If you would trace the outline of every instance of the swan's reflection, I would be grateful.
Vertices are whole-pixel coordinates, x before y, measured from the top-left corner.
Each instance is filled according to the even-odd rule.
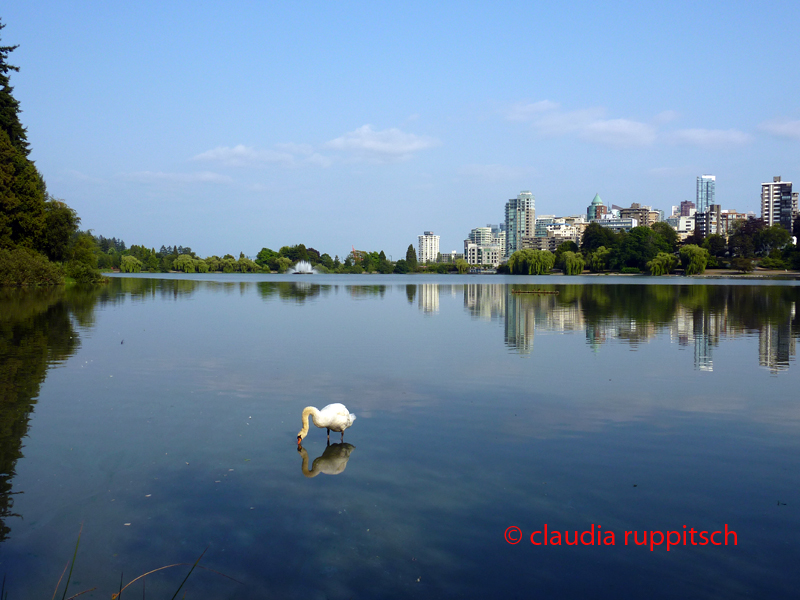
[[[304,476],[308,478],[316,477],[318,474],[323,473],[330,475],[336,475],[342,473],[345,469],[351,453],[356,448],[352,444],[346,443],[334,443],[327,446],[321,455],[313,461],[311,470],[308,469],[309,458],[306,449],[301,446],[297,448],[302,457],[302,471]]]

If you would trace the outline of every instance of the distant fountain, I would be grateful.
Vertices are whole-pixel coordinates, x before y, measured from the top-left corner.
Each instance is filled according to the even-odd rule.
[[[295,266],[293,270],[293,274],[316,274],[317,272],[308,261],[299,261]]]

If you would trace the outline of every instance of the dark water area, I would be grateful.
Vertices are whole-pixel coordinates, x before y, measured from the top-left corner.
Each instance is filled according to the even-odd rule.
[[[800,287],[793,282],[701,282],[682,279],[466,276],[189,276],[118,277],[102,289],[0,290],[0,571],[11,600],[50,597],[83,529],[69,595],[97,586],[81,598],[108,598],[124,582],[162,566],[204,558],[187,583],[188,598],[483,598],[487,597],[688,598],[793,597],[800,586],[800,397],[796,347],[800,331]],[[300,449],[296,443],[302,408],[343,402],[359,418],[341,437],[312,426]],[[182,565],[146,577],[146,597],[171,597],[190,568]],[[141,579],[124,594],[142,594]]]

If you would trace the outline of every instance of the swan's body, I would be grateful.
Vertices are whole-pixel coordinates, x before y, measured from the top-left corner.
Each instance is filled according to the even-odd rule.
[[[329,441],[330,431],[341,432],[341,437],[343,442],[344,430],[351,426],[356,418],[356,415],[349,413],[348,409],[342,404],[338,403],[334,403],[326,406],[320,410],[314,407],[310,406],[304,409],[301,417],[303,426],[297,437],[298,446],[306,436],[309,429],[309,417],[312,419],[315,426],[321,428],[326,428]]]
[[[305,477],[312,478],[321,473],[332,475],[337,475],[344,471],[352,451],[356,448],[348,443],[328,445],[322,455],[314,460],[310,471],[308,467],[309,458],[306,449],[298,445],[298,450],[302,457],[302,471]]]

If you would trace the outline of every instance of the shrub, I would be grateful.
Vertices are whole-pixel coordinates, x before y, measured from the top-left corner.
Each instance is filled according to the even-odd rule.
[[[736,257],[731,262],[731,267],[743,273],[753,272],[755,266],[753,260],[748,258]]]
[[[620,271],[620,273],[625,274],[640,274],[641,270],[637,267],[623,267]]]
[[[17,248],[12,250],[0,249],[0,285],[23,286],[55,285],[63,283],[63,276],[58,266],[50,262],[45,256],[28,249]]]
[[[98,284],[106,280],[99,271],[86,264],[76,261],[69,261],[64,267],[65,274],[73,279],[78,283]]]

